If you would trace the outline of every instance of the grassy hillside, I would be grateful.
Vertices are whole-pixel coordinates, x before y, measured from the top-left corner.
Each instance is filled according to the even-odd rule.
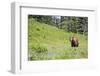
[[[86,54],[88,54],[87,49],[87,37],[80,34],[78,34],[66,32],[64,30],[56,28],[56,27],[42,23],[40,23],[31,18],[31,19],[28,20],[28,44],[29,60],[46,60],[61,59],[72,59],[87,58],[88,55]],[[70,40],[69,40],[72,35],[78,36],[77,37],[79,40],[79,47],[75,48],[72,48],[70,44]]]

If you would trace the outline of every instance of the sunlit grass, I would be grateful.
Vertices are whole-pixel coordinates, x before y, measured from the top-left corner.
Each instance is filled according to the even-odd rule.
[[[59,29],[53,26],[42,23],[40,23],[36,21],[33,19],[29,19],[28,24],[28,54],[29,52],[28,59],[31,60],[47,60],[62,59],[73,59],[86,58],[88,57],[87,44],[88,46],[87,41],[87,37],[83,35],[77,33],[77,34],[69,32],[67,32],[61,29]],[[73,34],[74,35],[79,39],[79,43],[80,43],[78,48],[72,48],[70,44],[70,38]]]

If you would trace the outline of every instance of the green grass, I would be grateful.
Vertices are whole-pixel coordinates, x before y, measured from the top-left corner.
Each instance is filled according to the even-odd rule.
[[[87,36],[85,36],[81,34],[77,34],[69,32],[67,32],[61,29],[58,29],[58,28],[47,24],[41,23],[38,22],[31,18],[31,19],[28,20],[28,59],[31,60],[47,60],[62,59],[74,59],[87,58],[88,56],[88,50],[87,52],[88,47],[87,40]],[[70,40],[69,40],[72,35],[78,36],[77,37],[79,40],[79,47],[75,48],[72,48],[70,44]]]

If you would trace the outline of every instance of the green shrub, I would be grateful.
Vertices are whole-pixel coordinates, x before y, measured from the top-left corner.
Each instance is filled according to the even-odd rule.
[[[40,28],[36,28],[37,31],[40,31]]]
[[[31,49],[37,53],[47,53],[48,50],[47,49],[45,46],[37,45],[36,45],[32,47],[33,48]]]

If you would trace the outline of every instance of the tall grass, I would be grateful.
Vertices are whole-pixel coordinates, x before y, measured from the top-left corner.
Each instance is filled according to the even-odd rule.
[[[42,23],[40,23],[31,18],[31,19],[28,20],[28,59],[31,60],[46,60],[61,59],[75,59],[84,58],[88,58],[88,52],[87,48],[88,48],[87,40],[87,36],[82,35],[77,33],[67,32],[61,29],[59,29],[53,26]],[[70,44],[70,38],[73,34],[74,35],[79,39],[79,47],[75,48],[72,48]]]

